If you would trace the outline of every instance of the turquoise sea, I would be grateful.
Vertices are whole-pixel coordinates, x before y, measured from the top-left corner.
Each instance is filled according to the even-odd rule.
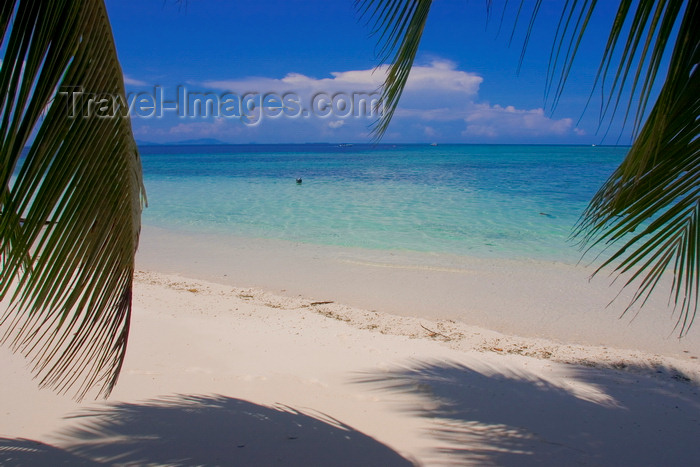
[[[369,249],[429,252],[474,256],[576,262],[581,253],[568,236],[593,194],[621,161],[629,147],[595,146],[441,145],[354,145],[310,144],[288,145],[140,146],[149,205],[144,214],[144,224],[175,231],[200,232]]]

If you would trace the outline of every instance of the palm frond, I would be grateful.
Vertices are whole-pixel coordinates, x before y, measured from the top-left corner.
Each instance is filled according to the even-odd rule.
[[[670,296],[678,312],[677,326],[683,336],[689,328],[697,312],[700,256],[698,245],[699,188],[698,131],[700,124],[700,84],[698,80],[698,68],[700,60],[700,2],[677,0],[619,0],[619,4],[593,85],[589,102],[597,89],[601,90],[600,127],[608,121],[607,131],[617,113],[623,111],[624,125],[633,120],[633,145],[625,160],[594,197],[574,231],[585,249],[600,245],[622,244],[595,272],[615,263],[614,271],[628,276],[625,285],[637,284],[637,290],[630,304],[644,303],[668,269],[675,273]],[[414,0],[365,0],[360,2],[363,13],[375,18],[385,62],[396,51],[381,93],[385,111],[374,130],[375,137],[380,138],[387,129],[406,82],[421,36],[430,4],[422,5]],[[550,56],[545,95],[553,109],[557,106],[587,29],[594,19],[598,0],[567,0],[563,5],[561,16],[554,32],[555,38]],[[661,90],[648,113],[649,106],[669,50],[670,62]],[[534,0],[523,51],[533,30],[542,0]],[[516,25],[526,3],[520,0],[516,17]]]
[[[356,6],[361,15],[368,17],[368,21],[373,22],[373,33],[379,34],[380,59],[381,63],[392,62],[388,69],[377,106],[381,113],[380,118],[375,122],[372,132],[375,139],[379,139],[386,133],[408,79],[418,48],[431,5],[433,0],[356,0]]]
[[[599,111],[600,126],[608,122],[606,133],[621,105],[625,107],[623,126],[634,113],[633,135],[638,134],[644,121],[648,104],[654,90],[653,86],[660,73],[661,64],[665,54],[673,44],[669,44],[682,15],[684,0],[644,0],[636,2],[629,0],[620,0],[619,4],[592,88],[589,103],[598,87],[604,97]],[[565,5],[560,25],[556,32],[547,78],[547,95],[551,100],[551,107],[555,108],[562,94],[577,53],[597,4],[596,0],[569,0]]]
[[[125,353],[129,327],[134,260],[140,229],[140,216],[145,199],[140,161],[128,118],[116,103],[125,103],[124,82],[103,0],[7,0],[0,8],[0,46],[5,49],[0,72],[0,117],[1,159],[0,228],[2,265],[0,297],[10,303],[0,318],[0,340],[29,358],[41,385],[63,392],[73,389],[80,399],[94,388],[106,398],[116,383]]]
[[[658,5],[646,5],[646,11],[665,10],[657,16],[673,14],[679,19],[679,25],[669,19],[659,20],[667,24],[662,31],[657,29],[654,49],[665,47],[676,26],[678,30],[665,82],[651,111],[626,158],[593,198],[577,227],[576,233],[589,248],[598,244],[612,244],[620,242],[622,246],[595,271],[619,261],[613,271],[630,276],[625,285],[641,280],[630,306],[639,301],[644,302],[667,270],[672,268],[674,276],[670,297],[678,313],[677,325],[680,335],[686,334],[696,314],[698,301],[700,252],[698,245],[700,206],[700,78],[698,71],[700,60],[700,37],[697,26],[700,21],[700,4],[689,1],[684,10],[669,2],[660,1]],[[658,63],[651,63],[645,72],[643,95],[637,112],[641,112],[648,98],[648,90],[659,68]],[[623,61],[627,62],[636,51],[630,45],[625,47]],[[616,81],[625,79],[628,71],[617,71]],[[646,16],[635,11],[635,19]],[[637,70],[634,81],[643,73]],[[631,27],[636,30],[642,26],[636,24]]]

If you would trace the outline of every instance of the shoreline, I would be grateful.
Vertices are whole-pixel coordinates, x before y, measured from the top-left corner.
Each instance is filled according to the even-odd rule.
[[[446,320],[406,317],[351,307],[315,297],[284,296],[249,287],[238,287],[171,274],[139,270],[135,282],[133,326],[127,356],[119,382],[108,402],[88,401],[78,404],[48,391],[38,391],[18,358],[0,353],[0,363],[11,383],[0,387],[5,417],[0,419],[0,463],[90,465],[94,460],[118,465],[161,464],[315,465],[344,462],[350,465],[549,465],[578,464],[650,465],[695,464],[700,458],[700,449],[694,441],[700,418],[700,366],[698,362],[636,351],[558,343],[541,339],[521,338]]]
[[[683,359],[700,358],[700,332],[692,327],[688,336],[678,339],[673,329],[672,307],[667,306],[665,293],[671,277],[641,310],[634,308],[622,315],[631,297],[632,290],[623,291],[603,273],[590,280],[591,267],[548,261],[474,258],[454,255],[372,250],[306,244],[284,241],[170,231],[148,226],[143,229],[136,269],[151,270],[238,287],[251,287],[287,297],[314,297],[361,309],[380,311],[398,316],[453,321],[514,336],[544,339],[560,343],[633,349]]]
[[[354,250],[272,241],[175,233],[147,227],[143,231],[134,284],[133,311],[129,345],[120,379],[108,401],[86,400],[80,403],[36,386],[22,358],[0,347],[0,364],[7,381],[0,389],[4,415],[0,419],[0,465],[260,465],[573,465],[694,465],[700,461],[695,435],[700,428],[700,364],[695,340],[662,339],[656,326],[669,324],[650,312],[627,324],[611,318],[610,310],[590,310],[616,290],[583,280],[586,271],[567,264]],[[600,331],[602,343],[591,343],[591,333]]]
[[[179,275],[167,274],[155,271],[136,271],[135,278],[136,283],[168,288],[183,292],[189,292],[194,297],[201,293],[234,296],[253,306],[285,311],[303,310],[342,323],[357,330],[391,336],[430,340],[452,350],[463,352],[493,353],[497,355],[516,355],[568,365],[575,365],[606,370],[619,370],[662,378],[668,377],[679,381],[690,382],[700,386],[700,359],[687,354],[680,358],[658,354],[638,349],[615,348],[603,345],[574,344],[545,338],[512,335],[448,319],[436,319],[395,315],[381,311],[361,309],[331,300],[321,300],[300,295],[292,296],[279,295],[260,288],[250,287],[243,288]]]

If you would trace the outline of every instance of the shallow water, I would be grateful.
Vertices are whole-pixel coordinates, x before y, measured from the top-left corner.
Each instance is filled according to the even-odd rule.
[[[567,239],[590,198],[624,157],[627,147],[449,145],[436,147],[425,145],[239,145],[235,146],[147,146],[141,148],[149,205],[144,214],[144,224],[176,231],[227,234],[256,238],[280,239],[311,244],[390,250],[444,253],[489,258],[535,259],[574,262],[581,256],[575,244]],[[300,186],[294,181],[297,177],[304,179]]]

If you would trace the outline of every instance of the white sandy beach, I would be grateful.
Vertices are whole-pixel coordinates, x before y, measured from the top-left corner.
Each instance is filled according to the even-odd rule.
[[[700,338],[696,327],[681,341],[676,337],[662,296],[635,319],[618,319],[620,303],[604,307],[617,290],[608,288],[606,280],[587,281],[588,269],[554,263],[453,259],[387,255],[370,257],[365,252],[263,242],[220,244],[220,239],[169,234],[148,227],[143,234],[134,294],[134,315],[127,359],[118,385],[109,400],[76,402],[35,388],[22,359],[1,348],[0,361],[5,383],[1,385],[0,465],[364,465],[699,465],[700,390]]]

